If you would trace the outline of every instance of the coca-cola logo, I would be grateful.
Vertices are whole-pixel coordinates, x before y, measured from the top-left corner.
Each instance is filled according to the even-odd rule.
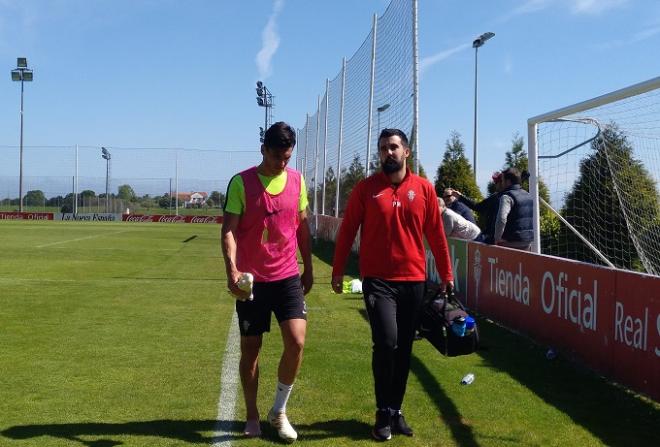
[[[132,222],[152,222],[153,218],[153,216],[149,215],[127,215],[129,216],[125,216],[125,221]]]
[[[186,217],[182,216],[178,216],[174,215],[175,216],[159,216],[158,221],[157,219],[158,222],[169,223],[184,222]]]
[[[210,216],[193,216],[190,221],[190,223],[211,223],[215,222],[216,217]]]

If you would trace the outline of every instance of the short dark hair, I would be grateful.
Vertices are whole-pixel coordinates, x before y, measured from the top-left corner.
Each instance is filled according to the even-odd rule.
[[[388,138],[394,136],[399,136],[401,140],[405,147],[409,148],[409,142],[407,137],[405,133],[399,129],[393,128],[386,128],[381,131],[378,140],[379,143],[382,138]]]
[[[513,184],[520,184],[521,182],[521,174],[520,172],[517,168],[511,167],[502,172],[504,179],[508,180]]]
[[[273,124],[268,128],[264,135],[264,146],[269,149],[280,150],[285,150],[294,147],[296,143],[296,134],[292,127],[286,123],[281,121]]]

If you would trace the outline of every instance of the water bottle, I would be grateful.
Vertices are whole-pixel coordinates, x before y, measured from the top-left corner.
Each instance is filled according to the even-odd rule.
[[[470,334],[474,331],[475,327],[475,322],[474,318],[468,315],[465,319],[465,334]]]
[[[466,317],[457,317],[452,321],[451,328],[455,335],[462,337],[465,335],[466,331]]]
[[[469,373],[461,380],[461,384],[464,385],[468,385],[474,382],[475,377],[473,373]]]
[[[250,273],[242,273],[237,284],[238,288],[246,292],[251,293],[247,299],[251,301],[253,298],[252,290],[253,284],[253,275]]]

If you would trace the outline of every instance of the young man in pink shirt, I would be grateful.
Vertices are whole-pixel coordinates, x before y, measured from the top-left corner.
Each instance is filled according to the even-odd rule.
[[[283,440],[291,443],[298,438],[286,415],[286,404],[301,364],[306,332],[306,304],[303,296],[311,290],[313,282],[310,234],[306,211],[307,195],[304,179],[300,173],[287,167],[296,142],[295,131],[285,122],[277,122],[266,131],[261,151],[263,158],[260,164],[234,176],[228,186],[221,237],[229,290],[237,297],[236,306],[241,336],[241,356],[239,368],[246,406],[246,423],[244,434],[249,437],[261,436],[257,398],[259,372],[258,359],[264,333],[270,330],[271,313],[275,313],[281,330],[284,347],[278,370],[278,382],[274,404],[268,414],[268,419]],[[248,299],[250,293],[239,289],[239,281],[243,273],[250,273],[254,276],[253,299]],[[305,271],[300,275],[297,260],[297,248],[301,253]]]
[[[344,268],[356,233],[360,228],[360,249],[359,258],[360,274],[363,279],[363,294],[371,328],[373,345],[372,364],[377,410],[372,435],[378,441],[390,440],[392,432],[412,436],[413,432],[404,419],[401,409],[408,378],[413,341],[425,292],[426,269],[424,237],[432,251],[443,287],[453,284],[450,258],[434,186],[426,180],[409,171],[406,161],[411,151],[406,135],[400,129],[384,129],[379,136],[378,149],[382,170],[359,182],[351,193],[343,220],[337,238],[333,264],[332,287],[336,293],[342,293]]]

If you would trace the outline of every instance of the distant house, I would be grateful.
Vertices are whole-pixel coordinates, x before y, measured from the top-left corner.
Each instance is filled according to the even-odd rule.
[[[200,207],[204,205],[208,199],[209,194],[205,192],[178,192],[178,199],[179,203],[184,205],[186,208],[191,207]]]

